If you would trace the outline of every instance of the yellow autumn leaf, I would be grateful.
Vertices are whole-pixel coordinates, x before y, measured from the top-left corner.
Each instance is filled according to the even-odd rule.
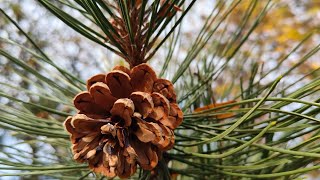
[[[229,101],[220,103],[215,103],[211,104],[201,107],[195,109],[194,111],[196,112],[200,112],[206,110],[212,109],[218,107],[219,107],[230,104],[237,102],[235,100],[231,100],[233,101]],[[224,119],[233,117],[236,114],[232,112],[228,113],[226,113],[220,114],[216,116],[214,116],[215,118],[220,119]],[[228,109],[239,109],[240,107],[239,105],[235,105]],[[222,108],[222,109],[215,110],[214,112],[218,112],[224,110],[226,110],[226,108]]]

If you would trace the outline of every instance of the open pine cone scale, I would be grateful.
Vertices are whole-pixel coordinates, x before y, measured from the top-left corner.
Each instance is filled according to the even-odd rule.
[[[141,64],[130,70],[122,66],[115,67],[114,70],[107,74],[99,74],[92,77],[87,81],[87,87],[88,91],[80,92],[74,99],[74,105],[79,110],[78,114],[67,118],[64,125],[67,131],[71,134],[72,150],[74,155],[74,159],[79,162],[88,162],[90,168],[97,173],[101,173],[109,177],[119,176],[121,178],[125,178],[129,177],[135,173],[138,163],[144,170],[152,170],[157,165],[163,151],[171,149],[174,144],[174,134],[173,130],[180,125],[183,119],[183,114],[176,102],[176,95],[171,82],[164,79],[158,79],[154,71],[146,64]]]

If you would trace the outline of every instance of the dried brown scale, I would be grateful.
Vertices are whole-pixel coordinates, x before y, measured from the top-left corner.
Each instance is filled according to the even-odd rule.
[[[111,178],[117,176],[121,178],[127,178],[133,175],[136,171],[137,165],[146,170],[151,170],[155,168],[162,156],[162,152],[171,149],[174,144],[174,129],[182,123],[183,115],[176,102],[176,95],[171,82],[163,79],[158,79],[153,69],[146,64],[140,64],[130,70],[122,66],[116,66],[113,71],[107,74],[99,74],[88,79],[87,84],[87,90],[78,94],[74,99],[74,105],[79,110],[76,115],[67,118],[64,124],[66,130],[71,134],[72,150],[76,161],[82,163],[87,162],[92,170],[97,173],[101,173],[106,176]]]

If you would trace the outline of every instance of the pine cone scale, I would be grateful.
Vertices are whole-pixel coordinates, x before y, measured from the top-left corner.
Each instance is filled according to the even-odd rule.
[[[134,91],[139,91],[148,93],[152,93],[153,86],[154,82],[157,78],[155,73],[151,67],[146,64],[142,64],[135,67],[131,70],[131,79],[132,77],[131,83]]]
[[[101,82],[98,82],[96,83],[90,87],[89,92],[95,104],[99,105],[102,108],[106,111],[110,111],[114,103],[117,99],[113,96],[112,95],[110,90],[108,86],[105,84]]]
[[[94,76],[93,76],[89,79],[87,81],[86,86],[87,84],[87,89],[90,89],[91,86],[96,83],[99,82],[105,83],[106,75],[104,74],[98,74]]]
[[[111,91],[112,95],[117,98],[124,98],[129,97],[133,90],[132,89],[131,82],[130,84],[131,79],[129,76],[129,75],[122,71],[118,70],[114,70],[106,75],[106,82]]]

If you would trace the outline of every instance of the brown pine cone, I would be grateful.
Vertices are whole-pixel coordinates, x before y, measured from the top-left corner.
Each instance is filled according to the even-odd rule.
[[[141,64],[130,70],[122,66],[115,67],[114,70],[107,74],[99,74],[92,77],[87,81],[87,87],[88,91],[80,92],[74,99],[74,105],[79,110],[78,114],[67,118],[64,124],[67,131],[71,134],[72,150],[74,154],[74,159],[79,162],[88,162],[89,166],[94,172],[103,174],[108,177],[116,177],[125,178],[129,177],[135,173],[138,163],[144,170],[152,170],[157,165],[163,151],[171,149],[174,144],[174,134],[173,130],[180,125],[183,119],[183,114],[176,102],[176,95],[172,83],[164,79],[158,79],[152,68],[146,64]]]

